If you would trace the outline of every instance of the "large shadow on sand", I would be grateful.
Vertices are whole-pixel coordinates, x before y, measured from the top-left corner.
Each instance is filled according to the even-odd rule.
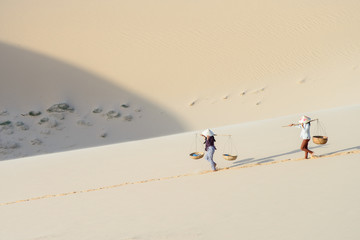
[[[5,109],[12,111],[22,112],[36,108],[46,109],[53,104],[63,102],[67,102],[77,108],[88,106],[89,112],[97,106],[104,106],[104,108],[116,108],[120,106],[124,103],[130,103],[131,107],[137,106],[142,109],[142,118],[136,121],[136,124],[127,124],[126,129],[126,136],[123,135],[105,144],[157,137],[181,132],[185,129],[179,121],[164,110],[149,101],[114,84],[107,79],[68,63],[25,49],[0,42],[0,110]],[[82,143],[81,148],[90,146]],[[122,65],[116,66],[121,70]],[[138,70],[141,71],[141,65]],[[149,92],[154,89],[148,89]]]

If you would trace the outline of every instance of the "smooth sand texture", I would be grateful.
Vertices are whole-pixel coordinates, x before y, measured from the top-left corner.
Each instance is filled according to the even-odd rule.
[[[329,144],[322,146],[309,145],[322,158],[303,160],[303,153],[298,150],[301,139],[297,138],[300,129],[280,127],[297,117],[292,116],[225,127],[213,130],[220,134],[232,133],[239,157],[235,162],[228,162],[220,157],[224,150],[222,136],[217,136],[218,150],[214,158],[219,167],[228,169],[213,173],[206,171],[211,167],[204,159],[192,160],[187,155],[190,151],[183,147],[184,143],[191,145],[194,132],[135,142],[54,154],[2,162],[0,171],[2,192],[0,204],[2,214],[1,223],[4,227],[3,236],[10,239],[37,238],[71,239],[82,238],[95,239],[105,235],[110,239],[217,239],[223,237],[235,238],[244,237],[251,239],[302,239],[314,236],[318,239],[336,239],[342,236],[347,239],[358,239],[359,210],[357,206],[360,195],[356,190],[359,180],[357,170],[360,148],[357,140],[360,133],[357,124],[360,107],[358,106],[315,112],[311,115],[326,120],[329,133]],[[343,118],[348,119],[346,128],[335,127]],[[14,227],[21,228],[21,232],[14,231]],[[30,217],[34,224],[28,224]],[[282,137],[272,137],[280,133]],[[170,146],[183,146],[175,149]]]
[[[0,2],[0,141],[0,239],[12,240],[79,239],[297,239],[359,239],[360,211],[359,204],[360,114],[360,1],[338,1],[232,1],[121,1],[79,0],[73,1],[25,0],[15,1],[5,0]],[[300,151],[300,129],[281,127],[299,120],[305,114],[324,123],[329,142],[321,147],[310,142],[310,147],[320,158],[303,160],[304,153]],[[205,159],[192,160],[188,153],[203,150],[203,139],[194,136],[209,127],[218,134],[214,159],[221,171],[213,173]],[[66,103],[75,110],[52,114],[46,110],[58,103]],[[238,158],[232,162],[222,159],[222,153],[237,154]],[[311,128],[313,136],[318,134],[315,121]],[[30,111],[41,111],[41,116],[29,116]],[[227,134],[232,134],[232,149],[228,140]]]
[[[0,112],[7,110],[9,115],[0,116],[0,121],[21,121],[28,125],[31,133],[23,132],[16,128],[2,136],[2,141],[16,147],[0,151],[0,159],[7,159],[155,137],[212,127],[218,127],[233,124],[355,104],[359,102],[360,46],[360,18],[358,11],[360,5],[359,1],[346,1],[330,4],[326,1],[319,1],[315,3],[279,1],[272,2],[236,1],[198,1],[185,3],[181,1],[164,2],[128,1],[64,1],[60,3],[44,0],[24,1],[4,1],[0,2],[0,103]],[[44,113],[51,105],[63,102],[70,104],[75,110],[73,114],[67,114],[63,120],[57,120],[57,127],[49,129],[45,126],[38,126],[39,119],[34,119],[21,116],[34,109]],[[120,112],[121,118],[110,121],[101,115],[111,111]],[[91,112],[99,107],[104,111],[100,115]],[[122,104],[130,104],[128,109],[121,108]],[[125,121],[130,116],[131,121]]]

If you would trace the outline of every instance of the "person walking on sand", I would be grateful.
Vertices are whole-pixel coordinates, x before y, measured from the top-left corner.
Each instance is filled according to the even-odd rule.
[[[215,140],[214,136],[215,134],[209,129],[207,129],[203,131],[201,135],[206,138],[204,143],[205,145],[206,156],[205,154],[205,159],[210,162],[212,170],[215,171],[216,171],[216,165],[217,165],[213,160],[213,156],[216,149],[215,145],[214,144],[216,140]]]
[[[288,126],[295,126],[299,128],[301,128],[301,132],[300,136],[303,140],[300,149],[305,152],[305,159],[309,158],[308,157],[308,153],[310,153],[311,157],[315,157],[314,152],[308,149],[308,144],[311,138],[310,131],[310,124],[311,118],[306,116],[304,116],[299,120],[299,124],[291,124]]]

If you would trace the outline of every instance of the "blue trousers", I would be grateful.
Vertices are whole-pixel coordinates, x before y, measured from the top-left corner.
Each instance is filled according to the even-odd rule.
[[[205,159],[210,162],[212,170],[214,170],[215,172],[216,168],[216,164],[213,160],[213,156],[215,151],[215,148],[213,146],[209,146],[205,156]]]

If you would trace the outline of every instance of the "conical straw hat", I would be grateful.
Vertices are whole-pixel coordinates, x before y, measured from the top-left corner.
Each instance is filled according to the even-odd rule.
[[[305,123],[311,121],[311,118],[307,116],[302,116],[300,120],[299,121],[300,124]]]
[[[207,129],[203,131],[202,134],[202,135],[207,136],[214,136],[214,132],[209,129]]]

